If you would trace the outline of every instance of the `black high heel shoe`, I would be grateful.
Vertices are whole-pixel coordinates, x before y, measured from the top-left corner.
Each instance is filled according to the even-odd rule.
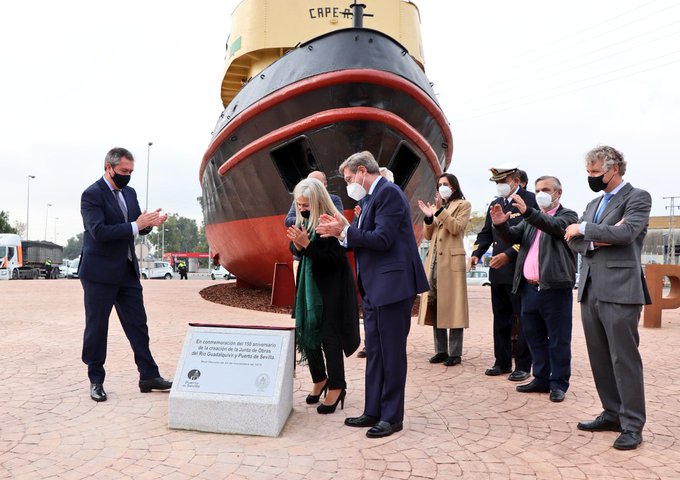
[[[313,395],[309,394],[306,398],[306,403],[309,404],[313,404],[318,403],[319,400],[322,394],[326,397],[326,395],[328,388],[328,382],[326,382],[326,383],[318,395]]]
[[[346,394],[346,390],[343,388],[337,399],[335,403],[331,405],[321,404],[317,407],[317,412],[320,414],[329,414],[334,413],[339,403],[340,403],[342,409],[344,409],[344,401]]]

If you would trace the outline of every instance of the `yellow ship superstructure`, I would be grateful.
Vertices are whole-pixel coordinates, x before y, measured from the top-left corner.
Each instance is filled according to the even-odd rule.
[[[222,101],[225,108],[248,81],[291,49],[308,40],[332,31],[352,27],[352,11],[349,7],[351,0],[328,0],[311,2],[307,0],[242,0],[232,13],[232,29],[227,43],[226,66],[221,88]],[[403,46],[422,69],[424,62],[418,9],[414,3],[402,0],[372,0],[365,12],[363,27],[380,31],[393,38]]]

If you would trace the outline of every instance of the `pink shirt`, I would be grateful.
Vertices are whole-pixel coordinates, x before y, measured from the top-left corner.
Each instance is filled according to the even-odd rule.
[[[541,229],[536,229],[536,234],[527,254],[523,267],[523,276],[528,280],[537,282],[539,279],[539,240],[542,233]],[[553,209],[547,212],[542,212],[553,217],[559,207],[559,202]]]

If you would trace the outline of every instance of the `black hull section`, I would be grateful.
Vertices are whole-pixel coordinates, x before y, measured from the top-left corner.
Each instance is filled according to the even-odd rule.
[[[423,220],[416,200],[434,198],[435,177],[449,164],[452,146],[450,131],[425,75],[398,43],[379,32],[363,29],[348,29],[324,35],[290,52],[249,82],[230,104],[222,115],[201,168],[206,229],[211,247],[228,269],[248,283],[259,285],[271,283],[274,263],[291,261],[282,221],[291,204],[293,187],[312,170],[323,170],[329,178],[329,191],[341,195],[348,217],[356,203],[346,197],[345,183],[337,171],[339,164],[349,155],[362,150],[370,150],[381,165],[390,168],[410,201],[415,226]]]

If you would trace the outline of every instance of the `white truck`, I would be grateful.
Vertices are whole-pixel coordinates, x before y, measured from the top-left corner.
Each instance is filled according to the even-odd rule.
[[[59,266],[62,262],[63,247],[54,243],[45,241],[22,241],[20,236],[15,234],[0,234],[0,280],[35,279],[41,277],[53,279],[59,277]],[[51,269],[46,262],[49,258],[51,262]]]

